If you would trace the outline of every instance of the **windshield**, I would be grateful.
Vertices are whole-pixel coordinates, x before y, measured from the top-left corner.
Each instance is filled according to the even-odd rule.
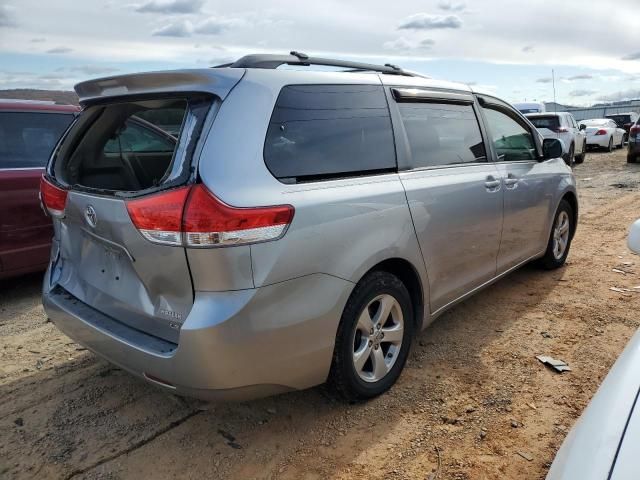
[[[11,112],[1,112],[0,117],[0,168],[36,168],[45,166],[55,145],[74,118],[73,114],[57,113]]]

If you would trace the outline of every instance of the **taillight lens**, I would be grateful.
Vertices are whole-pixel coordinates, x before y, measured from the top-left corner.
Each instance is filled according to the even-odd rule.
[[[630,132],[631,135],[635,135],[640,134],[640,126],[638,125],[631,127]]]
[[[178,189],[153,195],[143,198],[127,202],[127,209],[133,223],[143,236],[153,243],[172,245],[182,245],[182,217],[185,204],[191,187],[184,187]]]
[[[229,206],[216,197],[201,184],[197,184],[192,187],[184,213],[183,222],[183,230],[185,234],[185,245],[195,247],[200,247],[246,243],[251,243],[276,239],[283,235],[293,217],[294,209],[289,205],[247,208],[240,208]]]
[[[567,128],[563,127],[558,127],[556,131],[558,133],[567,133],[569,130]]]
[[[607,133],[607,131],[603,129],[598,130],[595,134],[596,135],[606,135]]]
[[[293,217],[294,208],[289,205],[247,208],[229,206],[216,197],[201,184],[185,187],[137,200],[127,201],[127,209],[134,224],[145,238],[154,243],[170,245],[179,245],[202,248],[254,243],[280,238],[285,232]]]
[[[48,181],[43,175],[40,182],[40,197],[44,206],[51,215],[57,217],[63,216],[66,205],[68,191],[57,186]]]

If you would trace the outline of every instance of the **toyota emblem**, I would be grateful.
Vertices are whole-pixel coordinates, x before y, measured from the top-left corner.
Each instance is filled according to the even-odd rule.
[[[97,224],[97,215],[95,209],[90,205],[88,205],[85,210],[85,217],[87,224],[93,228],[95,228]]]

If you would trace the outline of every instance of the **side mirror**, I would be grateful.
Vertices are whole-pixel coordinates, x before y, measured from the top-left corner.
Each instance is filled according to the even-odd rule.
[[[628,245],[629,249],[635,253],[640,255],[640,220],[638,220],[634,223],[633,223],[630,229],[628,237]]]
[[[583,131],[581,130],[586,130],[586,128],[587,128],[585,124],[580,124],[579,129],[579,130]]]
[[[543,144],[543,156],[544,160],[547,160],[557,158],[561,158],[563,154],[563,145],[560,139],[548,138],[550,139],[544,139]]]

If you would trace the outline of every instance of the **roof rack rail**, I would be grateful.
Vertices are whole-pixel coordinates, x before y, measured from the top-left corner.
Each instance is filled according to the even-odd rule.
[[[215,66],[214,68],[250,68],[275,69],[282,65],[312,66],[310,65],[326,66],[344,68],[349,72],[353,72],[370,71],[389,74],[412,76],[422,76],[415,73],[406,71],[395,65],[388,63],[383,66],[379,65],[365,63],[315,57],[311,57],[301,52],[291,51],[289,55],[265,54],[253,54],[245,56],[234,62]]]

